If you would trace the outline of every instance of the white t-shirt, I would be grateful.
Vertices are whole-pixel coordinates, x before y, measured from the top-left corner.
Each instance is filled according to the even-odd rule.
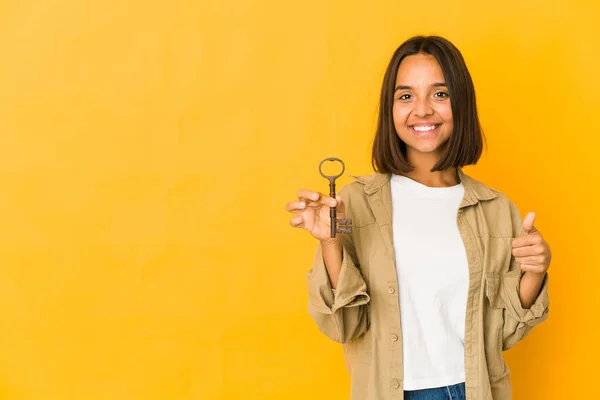
[[[428,187],[404,176],[392,175],[391,188],[393,207],[393,235],[399,290],[403,352],[404,390],[414,390],[451,385],[464,382],[464,338],[465,318],[469,279],[466,251],[457,226],[457,212],[464,193],[463,184],[450,187],[436,188]]]

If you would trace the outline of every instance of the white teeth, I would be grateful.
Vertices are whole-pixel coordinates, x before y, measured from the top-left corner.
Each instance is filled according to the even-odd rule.
[[[417,131],[423,132],[430,131],[436,128],[436,126],[434,125],[430,126],[413,126],[413,129]]]

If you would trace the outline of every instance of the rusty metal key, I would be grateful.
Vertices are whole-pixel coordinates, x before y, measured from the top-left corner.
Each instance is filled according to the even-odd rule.
[[[336,199],[335,180],[343,174],[345,170],[345,165],[342,159],[330,157],[332,158],[327,158],[321,161],[319,165],[319,171],[321,175],[329,181],[330,197]],[[330,237],[335,238],[337,233],[348,234],[352,232],[352,219],[337,219],[336,208],[338,207],[330,207],[331,231]],[[322,172],[322,165],[328,161],[341,163],[342,169],[340,173],[336,175],[327,175]]]

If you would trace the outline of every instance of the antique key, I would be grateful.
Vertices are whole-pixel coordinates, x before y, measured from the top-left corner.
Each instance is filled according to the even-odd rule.
[[[329,181],[329,186],[330,190],[329,197],[336,199],[335,186],[335,180],[343,174],[345,170],[345,166],[344,162],[340,159],[336,158],[325,158],[319,165],[319,171],[321,175]],[[347,234],[352,232],[352,219],[337,219],[336,211],[336,207],[330,208],[331,228],[331,233],[330,237],[335,238],[336,233],[340,233]],[[325,161],[339,162],[342,166],[342,171],[337,175],[333,176],[325,175],[322,170],[322,166]]]

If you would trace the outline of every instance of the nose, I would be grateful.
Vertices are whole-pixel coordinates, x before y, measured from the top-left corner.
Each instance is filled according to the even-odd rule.
[[[415,116],[420,117],[425,117],[433,114],[433,108],[432,108],[428,98],[426,96],[424,97],[419,97],[415,103],[415,107],[413,112]]]

